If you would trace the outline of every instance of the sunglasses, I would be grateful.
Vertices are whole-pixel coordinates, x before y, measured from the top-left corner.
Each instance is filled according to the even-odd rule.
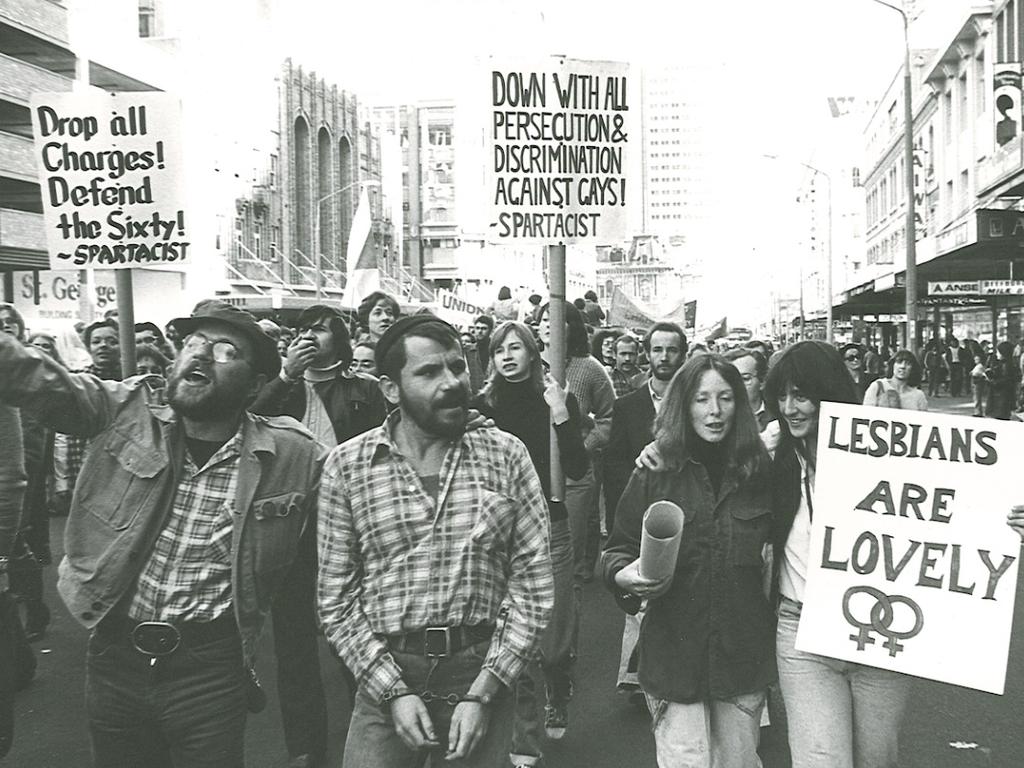
[[[843,358],[847,361],[860,361],[860,356],[856,355],[848,355]]]
[[[212,341],[200,333],[193,333],[183,342],[183,351],[193,352],[210,347],[213,360],[218,363],[227,363],[241,359],[241,355],[237,347],[231,342],[222,340],[218,341]]]

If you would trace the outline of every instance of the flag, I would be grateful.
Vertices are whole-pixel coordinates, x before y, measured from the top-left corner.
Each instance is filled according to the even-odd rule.
[[[381,288],[380,274],[377,265],[376,253],[371,231],[371,220],[368,194],[364,186],[361,193],[350,232],[346,257],[347,271],[347,279],[341,305],[348,307],[356,307],[369,294]]]
[[[727,335],[727,318],[723,317],[709,328],[698,333],[699,336],[703,335],[705,343],[709,344],[714,341]]]
[[[621,326],[631,328],[646,328],[660,321],[673,322],[687,327],[687,317],[686,302],[680,298],[671,298],[658,305],[652,305],[636,300],[631,299],[619,288],[615,285],[611,295],[607,313],[607,321],[610,326]]]

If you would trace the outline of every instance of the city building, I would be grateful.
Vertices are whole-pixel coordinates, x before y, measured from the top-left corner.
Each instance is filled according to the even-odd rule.
[[[916,349],[928,338],[1020,339],[1024,287],[1020,250],[1024,243],[1024,161],[1021,136],[1021,59],[1024,22],[1014,0],[976,4],[946,31],[944,43],[934,52],[919,52],[912,60],[915,71],[914,117],[917,295],[919,328]],[[899,324],[905,305],[905,241],[903,237],[907,192],[899,182],[903,130],[899,106],[903,97],[895,83],[878,107],[868,138],[884,133],[885,141],[868,142],[871,168],[867,180],[867,278],[844,289],[837,312],[865,319],[869,339],[884,315]],[[893,103],[897,105],[891,125],[888,116]]]

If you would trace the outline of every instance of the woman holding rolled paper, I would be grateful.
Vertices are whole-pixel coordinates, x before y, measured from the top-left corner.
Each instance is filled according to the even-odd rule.
[[[688,361],[672,380],[656,422],[656,446],[668,471],[636,470],[623,493],[603,560],[605,582],[625,611],[635,613],[645,599],[648,611],[640,633],[639,678],[651,708],[658,764],[662,767],[748,768],[761,765],[756,753],[766,686],[775,679],[774,616],[761,584],[762,546],[768,541],[772,525],[767,456],[738,370],[718,355],[699,355]],[[645,535],[645,513],[653,503],[671,501],[686,512],[675,568],[666,574],[658,574],[641,539],[653,533],[649,516]]]
[[[819,412],[822,401],[853,403],[861,402],[840,355],[833,346],[817,341],[803,341],[788,348],[768,374],[764,400],[779,418],[781,434],[773,465],[773,508],[775,516],[773,594],[779,603],[776,648],[779,676],[788,718],[793,768],[889,768],[898,765],[898,733],[909,690],[909,679],[906,675],[796,650],[795,645],[810,557]]]

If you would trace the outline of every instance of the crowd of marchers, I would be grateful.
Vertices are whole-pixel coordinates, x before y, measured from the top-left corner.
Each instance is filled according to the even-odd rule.
[[[95,766],[243,766],[246,716],[266,706],[256,654],[266,618],[271,619],[287,765],[324,766],[328,753],[343,753],[346,768],[425,765],[536,766],[573,724],[574,673],[581,664],[579,637],[584,583],[598,577],[624,612],[617,688],[651,716],[658,766],[756,767],[763,728],[777,728],[795,766],[882,768],[898,765],[898,734],[910,687],[905,675],[803,652],[795,648],[810,557],[819,412],[823,401],[926,410],[929,398],[976,389],[976,414],[1008,419],[1017,403],[1020,349],[934,341],[923,354],[804,340],[779,349],[756,339],[726,351],[695,343],[672,321],[638,329],[610,328],[594,293],[564,306],[565,382],[551,376],[551,309],[538,294],[520,308],[505,288],[489,311],[462,330],[427,312],[408,314],[393,296],[373,292],[352,315],[325,304],[308,307],[290,324],[273,323],[212,298],[161,328],[147,321],[135,324],[135,375],[123,376],[116,314],[80,327],[72,339],[30,330],[13,305],[0,305],[0,732],[0,756],[11,747],[15,693],[33,679],[35,641],[45,636],[53,607],[45,604],[44,580],[51,577],[50,516],[67,516],[57,587],[69,613],[88,630],[85,712]],[[686,523],[674,574],[655,580],[639,572],[641,525],[648,506],[665,499],[685,509]],[[324,675],[343,675],[351,716],[345,745],[329,745]],[[324,637],[337,658],[332,669],[321,669],[317,644]],[[1024,506],[1008,511],[1008,523],[1024,536]]]

